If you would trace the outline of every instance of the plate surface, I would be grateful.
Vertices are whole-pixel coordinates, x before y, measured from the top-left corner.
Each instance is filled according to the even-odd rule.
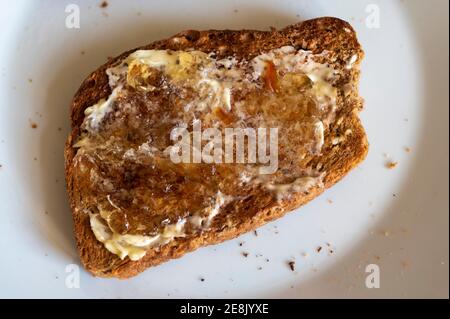
[[[223,1],[219,0],[195,1],[192,5],[182,1],[126,1],[110,0],[107,8],[100,8],[99,1],[71,1],[80,8],[80,29],[66,28],[66,1],[0,1],[0,26],[2,33],[0,41],[0,194],[0,249],[3,261],[0,265],[0,297],[54,297],[58,298],[155,297],[331,297],[358,298],[401,297],[448,297],[448,221],[448,141],[448,1],[360,1]],[[340,17],[352,23],[366,52],[360,91],[367,103],[361,115],[371,146],[367,160],[332,189],[303,208],[258,230],[258,236],[248,234],[223,244],[201,249],[182,258],[148,270],[138,277],[125,281],[94,279],[80,267],[79,288],[72,288],[79,263],[72,233],[72,223],[64,186],[63,145],[69,130],[68,108],[72,97],[83,79],[109,57],[186,29],[268,29],[269,25],[279,28],[304,19],[327,15]],[[380,274],[380,288],[366,288],[367,266],[376,264]],[[286,263],[292,260],[296,261],[296,271],[292,272]],[[399,162],[395,169],[386,169],[388,161]]]

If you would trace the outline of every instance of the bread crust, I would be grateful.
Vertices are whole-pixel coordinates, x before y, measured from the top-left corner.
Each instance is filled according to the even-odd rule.
[[[337,116],[343,120],[337,125],[332,125],[329,132],[325,137],[326,141],[320,161],[327,173],[323,180],[324,187],[315,187],[306,194],[300,193],[282,200],[278,205],[266,207],[253,216],[241,219],[237,224],[219,231],[204,231],[192,238],[177,238],[158,249],[150,249],[144,257],[137,261],[132,261],[127,258],[123,260],[108,251],[95,237],[91,229],[88,214],[77,210],[76,204],[79,193],[73,179],[73,160],[76,153],[73,145],[80,133],[80,127],[84,118],[84,110],[101,99],[106,98],[111,94],[106,69],[119,62],[137,49],[160,49],[183,50],[190,48],[205,52],[217,52],[219,57],[233,55],[240,59],[250,59],[266,51],[288,45],[318,53],[329,50],[334,58],[331,63],[335,69],[342,70],[343,76],[340,80],[344,83],[353,83],[356,88],[360,77],[358,68],[346,69],[346,65],[353,55],[359,56],[354,65],[359,65],[364,55],[353,28],[346,22],[337,18],[325,17],[294,24],[278,31],[231,30],[185,31],[168,38],[124,53],[106,63],[87,77],[76,94],[71,105],[71,123],[72,131],[67,140],[65,148],[65,173],[74,224],[74,231],[81,262],[87,270],[96,276],[105,277],[129,278],[138,274],[148,268],[179,257],[200,247],[219,243],[255,229],[308,202],[336,183],[364,159],[368,151],[368,144],[366,136],[357,114],[362,108],[362,100],[355,91],[344,100]],[[348,130],[352,132],[337,149],[331,141],[334,136]],[[312,158],[311,165],[319,164],[319,159]]]

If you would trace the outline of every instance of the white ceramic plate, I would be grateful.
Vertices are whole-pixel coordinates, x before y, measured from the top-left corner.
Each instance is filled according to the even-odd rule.
[[[0,297],[99,297],[199,297],[448,297],[448,214],[449,208],[448,185],[448,101],[448,1],[396,1],[392,0],[298,1],[127,1],[110,0],[107,9],[101,9],[98,1],[72,0],[81,10],[80,30],[65,28],[67,1],[1,1],[0,10],[0,177]],[[63,145],[69,130],[68,110],[71,99],[83,79],[109,57],[186,29],[258,28],[282,27],[300,20],[327,15],[340,17],[354,24],[366,53],[360,91],[366,100],[366,110],[361,114],[371,145],[367,160],[335,187],[302,209],[260,229],[259,236],[248,234],[220,245],[201,249],[182,258],[148,270],[138,277],[125,281],[95,279],[80,268],[80,288],[69,288],[66,284],[74,273],[70,264],[79,264],[72,233],[72,222],[65,191],[63,168]],[[366,288],[366,265],[376,264],[380,271],[380,288]],[[384,166],[389,161],[399,162],[391,171]],[[292,272],[286,264],[295,259],[296,271]],[[38,124],[36,129],[31,128],[31,122]],[[245,259],[241,252],[251,253]]]

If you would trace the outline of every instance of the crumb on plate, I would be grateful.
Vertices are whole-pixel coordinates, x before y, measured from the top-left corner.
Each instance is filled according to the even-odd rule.
[[[392,161],[387,163],[386,162],[386,167],[389,169],[394,169],[396,166],[397,168],[398,162],[394,162]]]
[[[288,265],[291,270],[291,271],[295,271],[295,262],[294,261],[290,261],[289,260]]]

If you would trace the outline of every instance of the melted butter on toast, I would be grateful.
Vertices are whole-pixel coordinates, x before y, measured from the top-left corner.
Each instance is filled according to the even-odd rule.
[[[203,231],[223,228],[225,223],[231,223],[233,214],[256,214],[262,207],[242,208],[252,196],[261,196],[261,205],[269,206],[296,193],[306,193],[314,187],[321,187],[324,173],[311,169],[307,157],[320,156],[327,130],[336,113],[337,88],[333,85],[338,73],[327,65],[316,62],[319,56],[287,46],[264,53],[249,60],[238,60],[234,57],[217,60],[215,54],[196,51],[138,50],[106,71],[112,91],[109,97],[86,109],[81,135],[74,145],[77,149],[75,179],[81,188],[84,208],[90,215],[91,227],[96,237],[111,252],[123,259],[139,260],[148,249],[158,247],[180,237],[191,236]],[[191,123],[201,119],[203,129],[213,127],[222,130],[229,127],[279,128],[279,168],[274,174],[258,176],[257,164],[242,163],[226,164],[174,164],[164,150],[171,145],[170,132],[175,127]]]

